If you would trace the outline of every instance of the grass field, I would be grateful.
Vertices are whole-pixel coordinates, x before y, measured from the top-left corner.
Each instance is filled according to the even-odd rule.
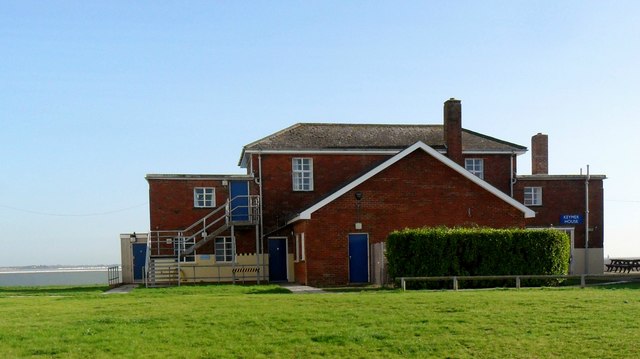
[[[103,287],[59,288],[0,288],[0,354],[3,358],[22,357],[100,358],[105,357],[211,358],[216,357],[282,357],[286,358],[333,357],[386,358],[390,357],[517,358],[632,358],[640,356],[640,286],[632,285],[618,287],[463,291],[423,291],[403,292],[392,290],[293,295],[276,286],[227,286],[168,287],[164,289],[137,289],[130,294],[102,295]]]

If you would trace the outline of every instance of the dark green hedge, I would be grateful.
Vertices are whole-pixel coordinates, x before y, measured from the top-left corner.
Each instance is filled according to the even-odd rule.
[[[469,228],[440,228],[407,229],[391,233],[387,240],[386,251],[389,275],[393,278],[415,276],[457,276],[539,274],[549,275],[567,274],[569,269],[570,239],[566,233],[552,229],[543,230]],[[481,282],[466,286],[483,286]]]

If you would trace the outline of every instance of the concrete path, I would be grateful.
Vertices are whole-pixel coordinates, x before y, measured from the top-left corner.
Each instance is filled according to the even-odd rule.
[[[138,287],[138,285],[136,284],[126,284],[121,286],[113,288],[103,293],[104,294],[126,294],[130,292],[134,289]]]
[[[279,285],[295,294],[309,294],[328,293],[321,289],[313,287],[298,284],[294,283],[283,283]]]

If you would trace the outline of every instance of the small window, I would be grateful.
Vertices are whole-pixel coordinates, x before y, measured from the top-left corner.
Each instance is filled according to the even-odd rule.
[[[473,158],[469,159],[465,159],[465,169],[466,169],[473,174],[481,179],[484,179],[484,172],[483,159],[478,159]]]
[[[194,250],[190,255],[182,256],[182,255],[190,246],[186,238],[182,237],[173,237],[174,255],[176,256],[180,256],[182,262],[195,262],[196,251]]]
[[[215,239],[215,256],[216,262],[233,262],[233,248],[232,237],[219,237]]]
[[[199,208],[206,208],[215,207],[215,189],[208,187],[198,187],[194,189],[194,207]]]
[[[313,163],[311,158],[292,158],[292,171],[293,191],[313,191]]]
[[[541,206],[542,204],[542,188],[540,187],[525,187],[524,190],[524,204],[527,206]]]

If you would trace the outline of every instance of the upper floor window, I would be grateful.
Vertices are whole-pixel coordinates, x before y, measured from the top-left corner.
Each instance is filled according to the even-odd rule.
[[[199,208],[204,208],[215,207],[215,189],[208,187],[195,187],[194,190],[194,207]]]
[[[542,187],[525,187],[524,190],[524,204],[528,206],[541,206],[542,204]]]
[[[481,179],[484,179],[484,170],[483,159],[479,159],[471,158],[469,159],[465,159],[465,169],[467,170]]]
[[[311,158],[292,158],[292,171],[293,191],[313,191],[313,162]]]

